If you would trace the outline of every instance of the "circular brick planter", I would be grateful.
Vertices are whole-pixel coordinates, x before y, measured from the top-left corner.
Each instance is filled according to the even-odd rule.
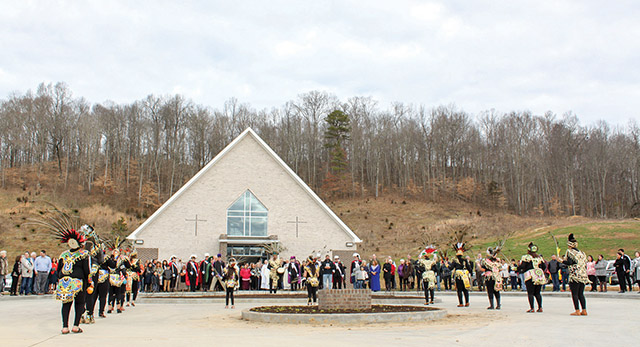
[[[370,313],[346,313],[324,314],[306,314],[284,313],[270,313],[256,312],[249,309],[242,311],[242,317],[244,320],[268,323],[309,324],[346,324],[377,323],[423,321],[437,320],[446,317],[448,311],[438,308],[430,308],[426,311],[402,312]]]

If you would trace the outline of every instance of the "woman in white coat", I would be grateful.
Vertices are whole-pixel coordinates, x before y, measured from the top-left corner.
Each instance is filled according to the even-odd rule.
[[[260,289],[269,290],[270,273],[270,269],[268,267],[268,262],[269,261],[265,260],[261,269],[261,280]]]

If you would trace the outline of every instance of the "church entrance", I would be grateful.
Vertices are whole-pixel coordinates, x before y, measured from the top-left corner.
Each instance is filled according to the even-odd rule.
[[[251,263],[262,262],[268,258],[265,249],[260,245],[227,245],[227,259],[234,258],[240,263]]]

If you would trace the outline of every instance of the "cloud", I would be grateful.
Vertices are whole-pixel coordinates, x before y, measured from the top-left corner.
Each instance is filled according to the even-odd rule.
[[[353,0],[310,3],[276,0],[235,2],[221,1],[171,2],[167,1],[11,2],[0,11],[0,98],[6,97],[11,91],[33,89],[42,81],[66,81],[77,96],[83,96],[93,102],[130,102],[150,94],[181,93],[199,103],[219,108],[231,96],[260,108],[278,107],[300,94],[314,89],[332,91],[341,99],[359,95],[374,95],[383,109],[395,101],[434,106],[452,103],[474,114],[493,108],[504,112],[527,109],[539,115],[550,109],[559,114],[573,110],[586,125],[600,119],[624,125],[629,118],[640,118],[640,71],[637,66],[640,56],[639,4],[627,1],[613,2],[604,7],[597,1],[536,2],[532,1],[374,1],[362,2]]]

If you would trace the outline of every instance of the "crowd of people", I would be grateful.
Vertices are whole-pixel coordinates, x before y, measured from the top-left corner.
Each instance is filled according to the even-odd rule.
[[[519,261],[500,259],[502,245],[487,248],[486,255],[478,254],[474,262],[466,253],[465,242],[453,244],[454,257],[439,256],[435,246],[428,246],[415,261],[410,255],[396,263],[391,256],[380,262],[375,254],[368,261],[362,260],[358,253],[354,253],[351,262],[345,265],[337,255],[332,260],[329,255],[314,254],[300,261],[294,256],[284,260],[276,253],[262,263],[238,262],[232,258],[226,263],[221,254],[213,256],[206,254],[200,262],[194,253],[186,263],[174,256],[161,262],[154,260],[141,263],[135,250],[123,249],[117,246],[107,250],[102,242],[87,242],[94,230],[89,226],[83,226],[81,231],[65,230],[57,236],[71,248],[56,259],[51,259],[43,249],[39,254],[26,252],[16,257],[12,268],[8,262],[6,251],[0,251],[0,293],[4,293],[5,279],[10,273],[11,281],[10,295],[43,295],[52,292],[62,303],[63,334],[82,332],[79,323],[94,323],[94,308],[99,301],[99,317],[106,317],[105,313],[124,312],[125,307],[134,307],[138,292],[201,291],[224,291],[226,295],[225,308],[234,308],[234,291],[239,290],[268,290],[270,294],[282,290],[298,291],[306,288],[309,306],[316,303],[318,289],[340,289],[349,287],[380,291],[382,280],[387,291],[424,290],[425,305],[433,304],[435,291],[456,289],[459,307],[469,307],[469,292],[476,284],[479,291],[486,289],[490,304],[487,309],[501,309],[500,292],[504,290],[526,290],[530,308],[527,312],[543,312],[541,293],[550,282],[552,291],[565,291],[568,285],[571,292],[576,316],[587,315],[584,293],[586,285],[591,285],[591,291],[607,291],[609,262],[600,254],[597,260],[578,249],[578,243],[573,234],[569,235],[566,254],[562,257],[553,254],[550,260],[545,260],[534,243],[528,245],[526,253]],[[632,290],[635,283],[640,288],[640,251],[633,260],[620,248],[613,263],[620,285],[620,293]],[[72,330],[67,327],[72,304],[76,315]]]
[[[362,260],[356,252],[353,259],[345,265],[339,257],[321,259],[319,253],[311,258],[318,265],[321,279],[318,288],[343,289],[349,285],[355,288],[368,288],[373,291],[388,290],[411,290],[422,291],[424,267],[420,258],[414,260],[408,255],[397,262],[390,256],[380,262],[375,254],[368,260]],[[186,262],[174,256],[167,260],[146,260],[139,270],[139,292],[201,291],[224,291],[224,271],[227,265],[221,254],[213,255],[205,254],[201,261],[194,255]],[[44,249],[38,255],[34,252],[17,255],[12,265],[8,260],[6,251],[0,251],[0,292],[9,291],[10,295],[35,295],[52,294],[57,283],[57,259],[51,259]],[[293,258],[279,260],[276,284],[272,285],[269,280],[272,267],[267,259],[261,262],[242,262],[238,264],[239,290],[290,290],[295,291],[304,289],[304,267],[311,260]],[[635,284],[640,289],[640,252],[635,252],[633,260],[620,249],[613,264],[620,292],[632,291]],[[568,266],[564,264],[565,257],[552,255],[548,261],[540,254],[541,261],[545,264],[543,272],[547,280],[541,291],[545,291],[548,287],[555,292],[566,291],[569,283]],[[525,273],[520,267],[522,260],[498,258],[496,266],[503,285],[503,290],[526,290]],[[610,260],[605,260],[602,254],[595,259],[588,254],[587,271],[592,291],[607,292],[610,278],[606,271]],[[434,284],[437,291],[454,291],[454,267],[450,258],[446,256],[439,256],[435,262],[433,271],[435,275]],[[468,255],[464,257],[469,263],[471,285],[481,291],[486,287],[482,264],[483,256],[480,252],[474,260]],[[11,287],[4,287],[10,276]]]

